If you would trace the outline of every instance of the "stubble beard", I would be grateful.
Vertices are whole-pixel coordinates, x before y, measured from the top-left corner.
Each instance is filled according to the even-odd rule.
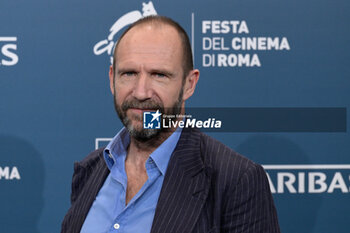
[[[177,100],[172,107],[165,109],[163,103],[150,100],[140,101],[136,99],[125,100],[120,106],[116,99],[115,94],[114,99],[114,103],[115,109],[121,121],[128,131],[131,137],[132,137],[138,141],[142,142],[146,142],[159,137],[164,133],[169,132],[169,128],[163,128],[161,124],[161,129],[143,129],[143,114],[132,116],[133,119],[130,119],[127,115],[127,110],[131,108],[144,109],[152,110],[157,111],[158,109],[160,113],[168,115],[177,115],[181,113],[182,99],[183,91],[183,87],[182,85],[179,96]],[[137,126],[132,124],[132,120],[141,122]],[[162,115],[161,117],[161,123],[162,121]]]

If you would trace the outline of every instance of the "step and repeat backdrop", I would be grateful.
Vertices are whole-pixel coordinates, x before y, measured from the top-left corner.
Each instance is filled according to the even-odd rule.
[[[48,1],[0,0],[0,233],[51,233],[60,231],[60,224],[70,204],[70,187],[74,161],[79,161],[95,148],[103,146],[120,130],[122,126],[114,110],[113,99],[109,89],[108,72],[114,46],[118,38],[128,25],[144,16],[156,14],[168,16],[179,22],[189,34],[194,55],[195,67],[202,71],[195,93],[186,105],[207,116],[222,120],[222,129],[207,132],[236,151],[265,166],[277,209],[282,233],[349,233],[350,209],[350,137],[348,128],[350,97],[350,1],[310,0],[304,1],[250,0],[154,1],[130,0],[72,0]]]

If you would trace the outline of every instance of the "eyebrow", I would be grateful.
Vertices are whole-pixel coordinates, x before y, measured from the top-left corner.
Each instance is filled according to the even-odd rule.
[[[167,69],[152,69],[151,68],[150,73],[159,73],[164,74],[169,77],[173,77],[174,75],[175,74],[171,72],[166,70]]]
[[[122,69],[117,69],[117,72],[115,73],[120,74],[127,72],[131,72],[132,71],[137,72],[135,69],[131,68],[120,68]]]
[[[159,73],[164,74],[169,77],[173,77],[174,75],[174,73],[169,71],[165,69],[150,69],[148,72],[152,74],[153,73]],[[117,74],[119,74],[119,75],[126,72],[138,72],[136,73],[140,72],[136,69],[132,68],[118,68],[117,70]]]

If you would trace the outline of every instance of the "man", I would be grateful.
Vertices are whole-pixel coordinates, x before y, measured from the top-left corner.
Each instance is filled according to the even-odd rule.
[[[114,63],[110,68],[110,86],[114,99],[116,111],[125,126],[106,147],[93,152],[80,163],[76,163],[73,178],[71,200],[72,204],[62,224],[62,232],[94,232],[170,233],[175,232],[187,233],[194,232],[235,232],[270,233],[279,232],[277,217],[265,172],[262,167],[236,153],[219,142],[200,132],[196,129],[175,127],[168,129],[143,129],[143,111],[157,111],[169,115],[184,114],[185,102],[194,92],[199,76],[199,71],[193,68],[191,49],[187,35],[179,25],[170,19],[159,16],[151,16],[139,20],[126,30],[117,43],[114,54]]]

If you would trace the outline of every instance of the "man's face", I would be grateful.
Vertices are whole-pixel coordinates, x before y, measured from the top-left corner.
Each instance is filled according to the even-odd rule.
[[[133,137],[139,140],[148,140],[158,135],[161,130],[143,129],[143,111],[159,111],[166,114],[179,114],[183,105],[183,86],[182,49],[180,39],[178,34],[172,27],[164,25],[140,25],[130,30],[120,42],[117,51],[114,76],[112,72],[111,83],[111,87],[114,97],[115,107],[120,118]]]

